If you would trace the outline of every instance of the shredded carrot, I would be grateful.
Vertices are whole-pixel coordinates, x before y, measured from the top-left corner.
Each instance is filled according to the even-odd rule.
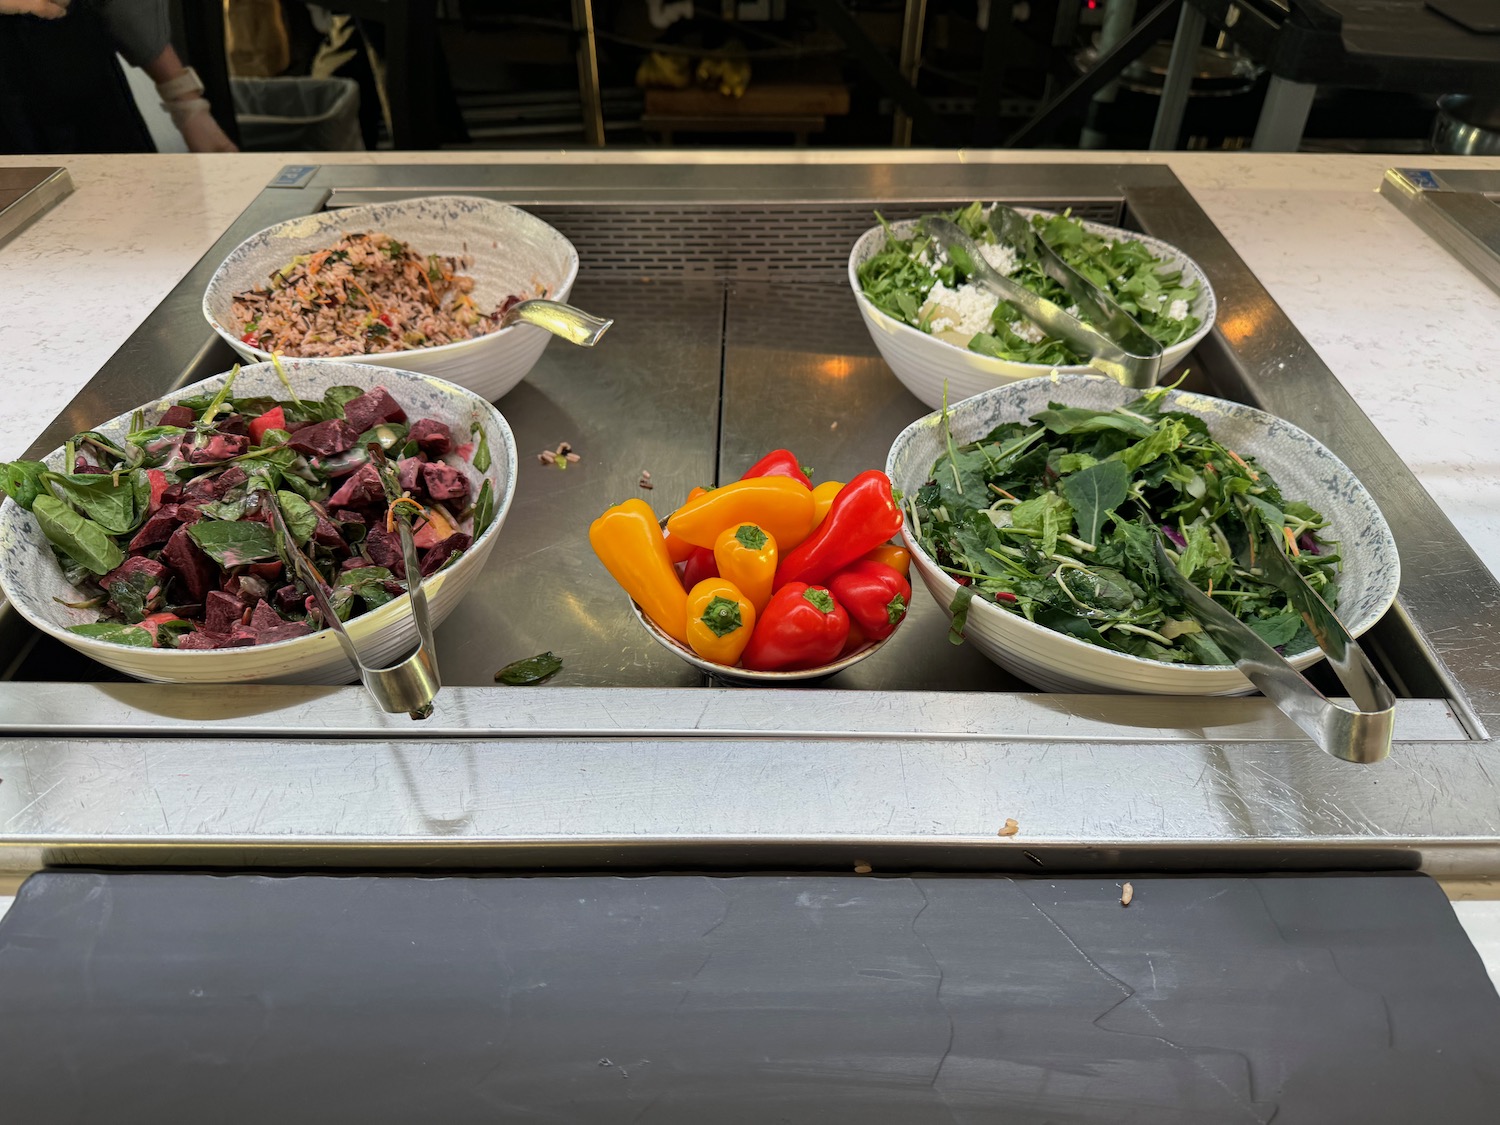
[[[1283,526],[1282,533],[1293,556],[1300,556],[1300,550],[1292,533],[1290,528]]]
[[[419,269],[419,273],[428,289],[430,295],[435,309],[440,307],[440,302],[427,271]]]
[[[991,483],[989,486],[991,490],[1005,498],[1013,500],[1018,500],[1015,496],[1009,492]]]
[[[1209,471],[1217,474],[1218,471],[1216,465],[1210,461],[1205,463],[1205,468]]]
[[[1231,450],[1226,450],[1231,458],[1239,464],[1246,472],[1252,481],[1259,481],[1259,474],[1246,463],[1238,454]]]
[[[1213,581],[1210,577],[1207,587],[1206,592],[1206,596],[1212,597],[1213,592]]]
[[[394,533],[395,527],[395,517],[397,508],[404,506],[414,509],[414,517],[431,519],[431,513],[417,501],[409,497],[403,496],[394,501],[388,508],[385,521],[385,528],[388,533]]]
[[[368,292],[351,276],[347,281],[354,286],[363,297],[369,310],[378,316],[382,311],[374,301]]]

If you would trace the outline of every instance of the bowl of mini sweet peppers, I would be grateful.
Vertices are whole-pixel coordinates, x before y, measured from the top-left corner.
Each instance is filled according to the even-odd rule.
[[[871,655],[888,641],[905,617],[911,596],[908,551],[890,542],[903,523],[888,477],[878,469],[860,473],[849,481],[813,485],[808,472],[788,450],[775,450],[752,466],[740,479],[713,489],[694,488],[681,506],[663,520],[640,498],[607,509],[589,528],[590,546],[631,599],[631,607],[655,641],[717,679],[743,684],[801,683],[829,676]]]

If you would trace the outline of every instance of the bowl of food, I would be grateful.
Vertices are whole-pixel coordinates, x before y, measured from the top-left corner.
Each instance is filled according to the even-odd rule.
[[[1376,503],[1349,468],[1315,438],[1284,420],[1237,403],[1164,387],[1141,393],[1103,378],[1073,375],[1034,379],[991,390],[914,422],[894,441],[887,470],[904,497],[903,537],[928,592],[961,623],[965,640],[1010,672],[1045,690],[1198,695],[1238,695],[1254,689],[1199,626],[1157,571],[1150,538],[1161,533],[1179,570],[1235,614],[1301,670],[1324,655],[1284,596],[1255,567],[1247,520],[1258,520],[1284,544],[1293,563],[1357,638],[1393,604],[1401,570],[1392,534]]]
[[[956,402],[990,388],[1051,373],[1080,374],[1091,372],[1084,358],[1019,315],[1013,307],[966,280],[963,273],[923,231],[921,219],[877,224],[857,240],[848,259],[848,279],[872,341],[899,380],[929,408]],[[1163,372],[1182,360],[1211,329],[1217,311],[1213,289],[1200,267],[1175,247],[1146,235],[1062,215],[1021,209],[1044,240],[1078,271],[1107,290],[1163,347]],[[989,264],[1023,286],[1069,309],[1072,300],[1032,262],[999,240],[985,209],[977,203],[948,215],[978,242]]]
[[[460,196],[428,196],[325,212],[283,222],[252,235],[231,252],[210,281],[201,307],[211,327],[250,363],[269,360],[272,355],[351,361],[436,375],[494,401],[520,382],[537,362],[551,335],[525,323],[498,329],[498,316],[518,301],[539,296],[566,302],[580,266],[575,247],[554,228],[525,211],[492,200]]]
[[[399,536],[367,443],[380,442],[408,499],[431,621],[437,625],[456,607],[493,548],[515,491],[516,453],[510,427],[495,408],[477,395],[431,376],[360,364],[289,360],[243,368],[178,390],[76,437],[42,461],[0,464],[0,586],[11,605],[41,631],[110,667],[143,680],[188,683],[250,682],[340,684],[356,678],[340,644],[286,564],[290,556],[268,510],[274,502],[289,533],[326,579],[334,606],[367,663],[390,664],[415,644]]]
[[[660,520],[645,502],[636,498],[610,508],[590,526],[589,541],[598,558],[627,593],[632,610],[650,637],[680,658],[721,681],[745,685],[804,683],[829,677],[872,655],[890,639],[904,619],[912,595],[907,576],[909,554],[889,543],[902,519],[885,474],[874,470],[814,488],[792,453],[777,449],[737,480],[710,491],[696,488],[672,515]]]

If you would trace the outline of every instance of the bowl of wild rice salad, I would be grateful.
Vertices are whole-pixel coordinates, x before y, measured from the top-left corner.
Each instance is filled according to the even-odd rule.
[[[202,312],[215,331],[249,362],[267,361],[273,355],[355,362],[422,372],[446,379],[494,401],[524,379],[550,340],[549,333],[525,323],[497,329],[498,316],[518,301],[539,296],[565,302],[576,277],[580,260],[573,245],[551,226],[525,211],[488,199],[459,196],[430,196],[325,212],[284,222],[256,233],[231,252],[209,282]]]

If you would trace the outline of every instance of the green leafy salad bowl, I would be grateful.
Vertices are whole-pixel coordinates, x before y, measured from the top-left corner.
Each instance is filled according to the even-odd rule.
[[[1100,376],[1052,375],[990,390],[914,422],[895,439],[886,468],[907,509],[903,537],[927,590],[955,618],[954,632],[1008,671],[1045,690],[1229,696],[1254,689],[1188,613],[1157,568],[1151,539],[1160,534],[1176,567],[1303,670],[1323,657],[1301,619],[1254,563],[1256,532],[1263,527],[1357,638],[1390,608],[1399,587],[1400,563],[1390,530],[1373,498],[1345,464],[1310,434],[1283,420],[1242,404],[1173,389],[1131,390]]]
[[[333,630],[324,628],[302,586],[287,579],[289,551],[265,508],[274,495],[287,531],[330,584],[332,603],[366,662],[382,667],[398,660],[417,643],[387,499],[368,448],[377,439],[400,472],[405,504],[422,510],[416,538],[431,622],[436,625],[454,610],[481,570],[497,539],[514,493],[518,458],[509,425],[488,400],[444,380],[403,370],[324,360],[285,360],[282,372],[265,362],[219,376],[183,388],[98,426],[43,460],[0,465],[8,495],[0,506],[0,591],[38,629],[114,670],[153,682],[341,684],[356,678]]]

